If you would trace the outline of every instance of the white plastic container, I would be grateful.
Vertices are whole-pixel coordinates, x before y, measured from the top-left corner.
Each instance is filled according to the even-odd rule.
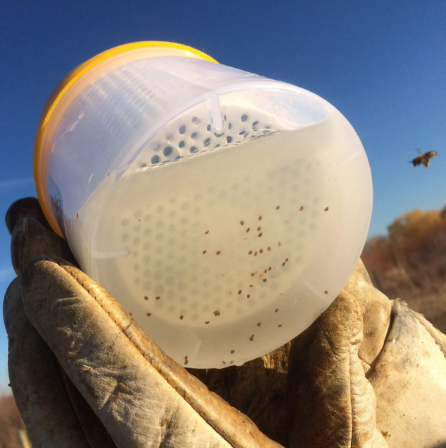
[[[368,232],[372,205],[372,182],[366,154],[353,128],[335,108],[321,98],[300,88],[217,64],[210,57],[188,47],[161,42],[144,42],[111,49],[79,67],[60,84],[48,102],[39,127],[35,148],[35,179],[42,208],[55,231],[65,237],[84,271],[108,290],[167,354],[186,367],[207,368],[238,365],[273,350],[302,332],[334,299],[344,285],[358,260]]]

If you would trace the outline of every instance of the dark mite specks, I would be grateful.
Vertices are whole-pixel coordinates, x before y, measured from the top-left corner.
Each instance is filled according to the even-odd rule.
[[[203,254],[206,254],[207,251],[205,250],[204,249]]]
[[[216,254],[216,255],[220,255],[221,253],[221,251],[217,251]]]
[[[259,216],[258,219],[260,222],[262,220],[262,216]]]
[[[242,290],[239,290],[238,292],[239,296],[242,292]]]
[[[150,311],[149,313],[146,313],[146,316],[150,317],[151,315]]]
[[[205,233],[206,236],[209,232],[209,231],[208,229]]]
[[[262,253],[263,253],[263,249],[260,249],[259,252]]]
[[[184,359],[184,364],[187,365],[188,363],[188,356],[185,356]]]
[[[279,210],[280,208],[280,206],[278,206],[277,205],[276,210]]]
[[[263,282],[267,282],[267,279],[263,279]]]
[[[268,247],[267,250],[270,251],[271,251],[271,247]]]
[[[247,294],[247,298],[250,298],[250,294]]]
[[[302,205],[299,210],[302,211],[304,208]]]
[[[325,212],[329,210],[329,207],[326,207],[324,210]]]
[[[148,300],[148,296],[144,296],[144,300]]]
[[[154,298],[157,300],[160,300],[161,298],[162,297],[158,296]]]
[[[240,225],[244,226],[242,225],[244,225],[244,221],[240,221]]]
[[[246,232],[247,234],[250,230],[250,228],[247,228]]]
[[[257,229],[257,231],[260,231],[261,229],[260,225]]]
[[[328,291],[324,291],[324,294],[328,294]]]
[[[282,326],[282,324],[279,324],[278,327],[281,328]]]
[[[205,321],[205,323],[206,325],[210,323],[210,321]]]
[[[230,353],[233,354],[235,353],[235,350],[231,350]]]
[[[220,312],[221,311],[217,310],[215,311],[214,312],[215,317],[216,316],[220,316]]]
[[[181,321],[182,319],[183,321],[184,316],[182,315],[179,317]]]
[[[263,233],[261,231],[258,235],[258,237],[262,237]]]
[[[275,309],[276,314],[279,310],[278,307],[277,309]]]
[[[254,334],[248,339],[251,341],[255,340],[254,339]]]
[[[249,251],[248,255],[250,255],[254,252],[251,251],[253,250]]]

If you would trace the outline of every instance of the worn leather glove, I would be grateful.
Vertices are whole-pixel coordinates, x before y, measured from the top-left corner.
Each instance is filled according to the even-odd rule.
[[[11,255],[17,277],[7,291],[4,304],[4,317],[9,339],[9,367],[11,386],[34,447],[258,447],[409,447],[439,447],[446,442],[446,344],[442,334],[399,301],[392,302],[373,288],[361,262],[337,299],[317,321],[291,343],[263,357],[243,365],[220,370],[187,371],[165,355],[108,293],[78,269],[66,243],[49,230],[36,200],[26,199],[13,204],[7,214],[7,225],[12,233]]]

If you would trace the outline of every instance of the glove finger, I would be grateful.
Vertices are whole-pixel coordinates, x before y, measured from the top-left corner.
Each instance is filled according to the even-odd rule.
[[[116,445],[101,422],[80,393],[71,381],[63,369],[59,366],[60,374],[72,407],[83,433],[89,444],[89,448],[116,448]]]
[[[359,260],[352,274],[344,287],[344,291],[349,292],[355,299],[359,307],[363,322],[363,329],[364,337],[359,350],[359,356],[367,370],[382,350],[389,329],[392,303],[384,294],[374,287],[362,260]]]
[[[20,219],[27,218],[34,218],[43,225],[46,229],[51,230],[51,228],[45,217],[43,212],[37,199],[32,197],[29,197],[18,200],[11,205],[8,210],[5,217],[6,225],[10,234],[12,235],[15,225]]]
[[[53,231],[46,228],[38,221],[33,218],[23,218],[16,222],[12,235],[11,244],[11,256],[13,267],[17,275],[20,275],[27,264],[38,255],[45,255],[52,257],[62,258],[73,264],[77,264],[66,241],[58,236]]]
[[[366,379],[358,353],[362,340],[362,321],[360,309],[353,296],[344,290],[326,311],[304,332],[293,340],[290,354],[288,380],[290,404],[290,444],[293,448],[308,447],[317,448],[331,446],[340,448],[387,447],[386,443],[375,427],[375,396],[371,386]]]
[[[423,448],[446,446],[446,342],[442,334],[420,315],[411,310],[402,302],[394,300],[392,311],[392,324],[384,348],[367,375],[375,391],[377,403],[377,425],[392,447]]]
[[[47,343],[72,381],[101,420],[117,444],[121,446],[214,447],[280,447],[276,443],[264,436],[250,420],[219,397],[212,393],[199,381],[166,355],[140,328],[110,295],[82,272],[62,260],[52,261],[45,257],[39,257],[26,266],[22,278],[22,292],[25,309],[31,321]]]
[[[74,412],[61,377],[59,365],[56,359],[47,345],[28,320],[22,304],[19,279],[15,278],[6,292],[4,304],[4,319],[9,341],[9,353],[8,357],[10,384],[21,415],[26,425],[30,440],[34,448],[44,447],[49,448],[73,447],[77,448],[100,447],[114,447],[109,444],[89,444]]]

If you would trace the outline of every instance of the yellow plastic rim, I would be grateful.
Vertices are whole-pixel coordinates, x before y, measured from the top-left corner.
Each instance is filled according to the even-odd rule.
[[[34,177],[38,198],[43,211],[51,227],[59,236],[64,237],[56,218],[53,212],[47,186],[48,174],[48,164],[49,148],[44,144],[47,131],[51,123],[55,118],[54,113],[57,107],[70,90],[88,73],[94,68],[116,56],[135,50],[161,48],[173,50],[178,50],[177,56],[189,57],[206,60],[211,62],[218,63],[215,59],[200,51],[188,46],[176,43],[153,41],[144,41],[121,45],[105,51],[88,60],[74,69],[55,87],[46,104],[39,123],[34,143],[33,166]],[[159,56],[156,54],[147,54],[146,57],[155,56]]]

